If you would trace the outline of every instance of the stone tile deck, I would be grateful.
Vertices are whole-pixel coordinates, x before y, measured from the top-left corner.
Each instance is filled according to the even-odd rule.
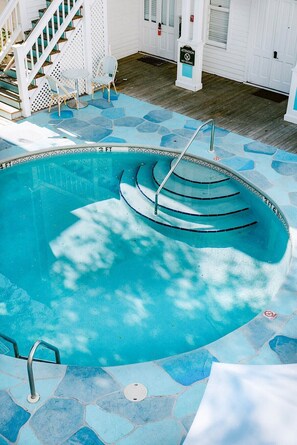
[[[97,445],[103,444],[124,445],[178,445],[182,443],[189,429],[204,393],[213,362],[254,364],[287,364],[297,362],[297,313],[296,309],[297,239],[297,156],[221,129],[217,129],[215,143],[215,154],[208,153],[209,133],[207,128],[190,148],[192,154],[211,159],[239,174],[269,195],[270,199],[276,203],[288,221],[292,244],[292,258],[287,277],[268,309],[277,312],[277,317],[271,320],[260,314],[241,328],[206,347],[184,354],[148,363],[116,367],[98,368],[77,367],[34,363],[37,390],[41,396],[40,402],[33,406],[26,401],[29,390],[25,362],[5,355],[0,355],[0,445],[14,444],[21,445],[68,445],[72,444]],[[0,164],[3,169],[10,158],[44,149],[86,143],[105,145],[119,143],[164,147],[180,150],[187,142],[200,122],[121,94],[109,104],[97,93],[94,100],[86,97],[90,105],[83,110],[71,111],[64,107],[60,119],[57,113],[40,112],[25,120],[0,127]],[[127,401],[123,396],[123,387],[132,382],[142,383],[149,389],[147,398],[137,403]]]

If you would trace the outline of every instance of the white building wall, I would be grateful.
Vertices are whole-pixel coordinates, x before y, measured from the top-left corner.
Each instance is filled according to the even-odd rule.
[[[206,43],[204,47],[203,67],[203,71],[239,81],[246,81],[246,68],[248,49],[249,28],[251,8],[251,0],[236,0],[231,2],[231,6],[229,19],[228,42],[226,49],[213,46]]]
[[[39,17],[38,10],[46,7],[46,0],[21,0],[24,4],[23,9],[25,17],[24,18],[24,27],[25,31],[30,29],[32,28],[31,21]]]
[[[112,54],[119,59],[120,58],[133,54],[139,51],[140,21],[140,15],[142,0],[107,0],[108,33],[108,39]]]

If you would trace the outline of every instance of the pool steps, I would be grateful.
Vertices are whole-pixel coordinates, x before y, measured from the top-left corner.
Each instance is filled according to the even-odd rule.
[[[154,214],[154,198],[158,185],[155,178],[165,171],[165,176],[171,166],[168,162],[163,160],[153,164],[140,164],[135,171],[127,170],[123,171],[120,181],[120,193],[126,204],[138,214],[155,223],[171,228],[200,233],[214,233],[232,231],[247,228],[257,223],[252,211],[240,197],[240,193],[234,182],[228,181],[228,186],[223,183],[227,183],[220,173],[215,179],[211,170],[212,180],[208,183],[204,166],[203,170],[205,179],[201,182],[193,182],[191,177],[185,178],[179,175],[183,174],[180,169],[177,175],[171,177],[167,184],[168,189],[162,191],[159,197],[160,204],[157,215]],[[200,166],[195,165],[199,175]]]
[[[223,199],[215,200],[210,205],[209,200],[198,200],[183,196],[176,197],[164,192],[159,195],[159,207],[164,211],[168,210],[186,215],[205,217],[209,217],[224,216],[250,210],[244,204],[238,195],[234,195],[231,197],[221,197]],[[158,186],[150,173],[152,168],[148,165],[143,165],[139,167],[136,177],[136,184],[141,193],[151,202],[154,203],[155,196]]]

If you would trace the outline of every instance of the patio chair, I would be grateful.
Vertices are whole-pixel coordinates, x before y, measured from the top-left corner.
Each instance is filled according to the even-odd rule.
[[[60,117],[60,113],[61,103],[65,102],[64,103],[66,106],[66,100],[70,99],[74,99],[76,103],[76,108],[78,109],[77,91],[75,88],[71,88],[66,85],[62,82],[51,76],[47,75],[45,76],[50,88],[51,97],[49,107],[49,113],[51,110],[52,104],[56,101],[57,101],[58,107],[58,113]]]
[[[115,78],[117,70],[118,64],[117,59],[113,56],[107,55],[100,60],[96,74],[91,80],[92,94],[92,99],[94,96],[94,92],[96,87],[105,89],[106,87],[108,91],[108,102],[110,102],[110,89],[112,84],[116,94],[118,93],[115,86]]]

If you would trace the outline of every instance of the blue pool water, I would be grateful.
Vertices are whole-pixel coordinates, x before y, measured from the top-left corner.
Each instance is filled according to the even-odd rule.
[[[1,248],[0,269],[0,331],[17,340],[22,354],[27,355],[34,341],[41,338],[59,347],[63,363],[89,365],[117,365],[151,360],[188,351],[209,343],[227,334],[247,322],[262,310],[269,308],[269,303],[283,280],[287,264],[288,235],[283,225],[268,207],[256,196],[238,186],[243,200],[252,207],[257,224],[242,230],[217,234],[186,233],[155,224],[136,214],[120,196],[119,184],[123,169],[133,176],[139,164],[153,164],[161,157],[154,154],[110,153],[87,153],[57,156],[21,164],[2,171],[0,175],[1,200],[0,205]]]

